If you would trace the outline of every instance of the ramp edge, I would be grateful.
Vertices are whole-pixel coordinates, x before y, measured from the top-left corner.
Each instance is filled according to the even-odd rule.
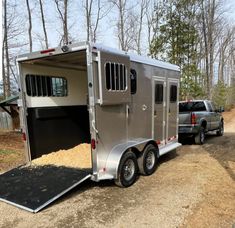
[[[44,208],[48,205],[52,203],[54,201],[60,197],[74,188],[87,179],[91,177],[91,174],[89,174],[78,182],[71,186],[65,190],[63,191],[59,194],[48,201],[36,209],[32,211],[35,213],[36,213],[43,209]]]
[[[19,208],[33,213],[37,213],[38,212],[53,202],[60,197],[74,188],[84,181],[92,176],[93,175],[89,174],[82,179],[71,186],[57,195],[53,197],[53,198],[49,200],[45,203],[39,207],[35,209],[34,210],[29,208],[25,206],[20,205],[15,203],[2,198],[0,198],[0,201],[4,202]]]

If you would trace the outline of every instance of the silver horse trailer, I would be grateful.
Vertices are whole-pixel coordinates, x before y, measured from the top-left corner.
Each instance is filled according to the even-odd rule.
[[[70,186],[51,198],[55,199],[87,178],[97,181],[108,179],[114,179],[116,184],[123,187],[128,187],[134,183],[138,174],[150,175],[156,170],[158,157],[179,147],[178,138],[178,112],[179,80],[180,74],[178,66],[144,57],[93,44],[84,42],[76,44],[55,48],[19,56],[18,60],[21,86],[21,112],[22,128],[25,140],[27,161],[30,161],[43,155],[61,149],[67,149],[82,143],[91,143],[92,169],[87,171]],[[36,212],[48,204],[49,200],[30,210]],[[21,207],[29,210],[27,204]],[[8,203],[11,199],[2,199]]]

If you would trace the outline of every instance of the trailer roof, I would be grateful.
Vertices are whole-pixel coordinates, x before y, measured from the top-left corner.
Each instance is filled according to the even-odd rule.
[[[178,71],[180,71],[179,66],[165,62],[158,60],[150,58],[150,57],[138,55],[133,53],[124,52],[124,51],[112,48],[99,44],[93,44],[93,47],[97,48],[98,50],[102,50],[108,52],[121,55],[126,55],[130,57],[130,60],[135,62],[142,63],[167,69]]]
[[[165,69],[173,70],[176,71],[180,71],[179,66],[151,58],[146,56],[142,56],[132,53],[124,52],[124,51],[109,47],[106,46],[101,44],[90,44],[91,47],[98,50],[108,52],[114,54],[129,56],[131,61],[141,63],[158,67]],[[25,54],[18,56],[17,60],[19,61],[23,61],[27,60],[40,58],[49,56],[48,55],[48,53],[44,54],[43,51],[38,51],[26,54]],[[78,42],[80,43],[75,43],[67,46],[69,47],[69,50],[73,51],[71,52],[79,51],[87,49],[87,48],[89,44],[88,42]],[[53,50],[54,54],[51,56],[55,55],[60,54],[65,54],[62,50],[61,52],[61,47],[56,47],[58,48],[53,48],[48,50]]]

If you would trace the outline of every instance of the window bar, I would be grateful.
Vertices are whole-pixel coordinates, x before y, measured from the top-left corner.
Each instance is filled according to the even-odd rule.
[[[47,75],[44,79],[46,91],[46,96],[49,96],[48,90],[47,79]]]
[[[125,82],[124,90],[128,89],[127,88],[127,81],[126,72],[126,68],[124,64],[124,84]]]
[[[109,69],[110,77],[110,90],[114,89],[112,87],[112,75],[111,66],[111,62],[109,62],[109,66],[110,70]]]
[[[54,78],[54,86],[55,84],[54,89],[54,95],[57,96],[58,96],[57,83],[57,78]]]
[[[118,77],[119,87],[119,91],[121,91],[121,79],[120,74],[121,76],[120,71],[120,65],[119,63],[117,68],[118,70]]]
[[[30,92],[29,96],[32,96],[33,94],[32,90],[33,92],[32,83],[32,75],[28,75],[29,79],[30,88]]]
[[[53,91],[53,78],[50,78],[49,76],[50,81],[49,79],[50,83],[51,95],[52,96],[54,96]]]
[[[38,76],[40,77],[40,86],[41,92],[40,96],[43,96],[43,89],[42,80],[42,76]]]
[[[38,89],[37,80],[38,76],[35,75],[34,78],[34,82],[35,86],[36,96],[38,96]]]
[[[114,88],[115,92],[117,90],[117,86],[116,77],[117,77],[116,72],[116,63],[113,63],[113,67],[114,71],[113,74],[114,72],[114,80],[115,90]]]
[[[122,66],[122,76],[123,82],[123,86],[122,90],[124,91],[126,86],[126,82],[125,79],[126,81],[125,76],[125,67],[123,63]]]

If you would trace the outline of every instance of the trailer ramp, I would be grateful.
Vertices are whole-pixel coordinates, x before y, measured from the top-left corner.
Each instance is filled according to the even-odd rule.
[[[28,211],[36,213],[81,183],[87,179],[91,177],[91,169],[77,169],[65,167],[59,167],[47,165],[48,166],[21,166],[0,175],[0,201],[3,201]]]

